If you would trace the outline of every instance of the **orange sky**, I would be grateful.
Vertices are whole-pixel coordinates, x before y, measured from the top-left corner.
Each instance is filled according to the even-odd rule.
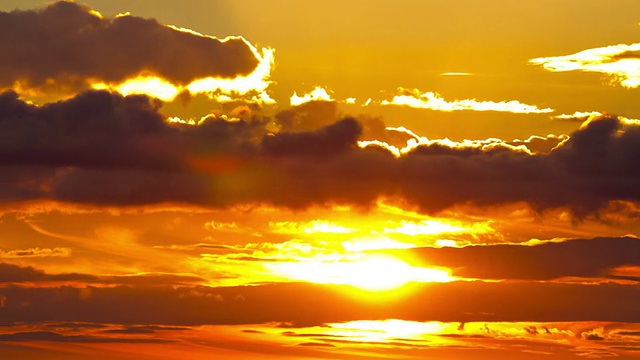
[[[294,1],[263,2],[253,1],[53,2],[5,0],[0,11],[0,181],[0,351],[16,359],[264,358],[355,359],[375,358],[502,359],[637,358],[639,353],[640,231],[640,113],[634,97],[640,84],[639,4],[623,1],[416,1],[328,1],[316,4]]]

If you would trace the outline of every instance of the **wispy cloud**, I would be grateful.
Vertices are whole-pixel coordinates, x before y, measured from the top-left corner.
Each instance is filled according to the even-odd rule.
[[[67,257],[71,255],[71,248],[65,248],[57,247],[55,248],[32,248],[21,250],[0,250],[0,259],[20,258],[35,257]]]
[[[574,54],[561,56],[542,57],[531,59],[530,63],[536,65],[542,65],[546,70],[554,72],[580,71],[600,73],[611,76],[614,82],[618,82],[623,86],[629,88],[635,88],[640,86],[640,43],[629,44],[621,44],[591,49],[584,50]]]
[[[502,101],[498,102],[492,101],[479,101],[475,99],[451,100],[447,100],[440,95],[434,92],[428,92],[422,93],[417,89],[411,90],[400,88],[401,94],[393,97],[392,100],[384,100],[379,104],[384,105],[398,105],[416,108],[447,112],[467,110],[468,111],[489,111],[519,113],[527,114],[536,113],[549,113],[555,111],[550,108],[540,108],[534,105],[524,104],[516,100]]]

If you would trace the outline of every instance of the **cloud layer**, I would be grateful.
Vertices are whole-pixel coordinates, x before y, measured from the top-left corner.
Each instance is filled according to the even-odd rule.
[[[406,250],[406,252],[416,255],[430,266],[441,266],[453,269],[453,275],[469,278],[489,279],[534,280],[538,281],[572,277],[579,278],[606,278],[613,279],[621,277],[611,274],[611,270],[624,266],[640,266],[640,240],[635,238],[597,238],[589,240],[572,240],[559,243],[551,242],[533,246],[506,245],[472,246],[461,248],[425,248]],[[640,282],[640,278],[628,278]]]
[[[582,216],[604,208],[612,200],[638,201],[637,184],[640,178],[637,162],[640,150],[640,126],[608,116],[592,119],[548,153],[532,153],[523,148],[499,141],[463,143],[432,141],[417,143],[401,156],[375,144],[362,148],[357,145],[364,131],[385,131],[369,127],[377,120],[347,118],[331,123],[313,116],[319,102],[303,103],[307,113],[297,114],[298,109],[284,111],[273,119],[253,115],[244,120],[230,121],[210,116],[197,125],[169,122],[159,111],[160,103],[143,96],[124,96],[102,91],[91,91],[68,100],[38,107],[22,101],[11,91],[0,95],[0,164],[4,186],[0,193],[2,203],[41,199],[101,205],[140,205],[170,202],[222,207],[251,203],[261,203],[294,208],[339,203],[368,206],[381,197],[399,197],[431,213],[459,204],[494,205],[524,201],[537,210],[565,207]],[[274,126],[288,130],[275,133],[268,130]]]
[[[92,322],[116,324],[154,324],[177,325],[286,323],[301,325],[320,325],[325,323],[372,319],[398,319],[418,321],[614,321],[640,322],[640,312],[636,303],[640,290],[639,286],[612,284],[565,284],[510,282],[504,283],[464,282],[426,284],[410,284],[404,296],[383,300],[370,293],[345,286],[294,283],[212,288],[201,286],[169,286],[150,282],[143,286],[88,287],[78,288],[66,286],[42,288],[12,286],[0,288],[0,295],[5,299],[0,314],[5,321],[30,323],[51,321]]]

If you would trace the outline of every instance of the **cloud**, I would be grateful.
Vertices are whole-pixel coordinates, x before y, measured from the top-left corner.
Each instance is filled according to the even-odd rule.
[[[524,140],[519,140],[517,139],[509,142],[509,144],[517,147],[523,145],[532,153],[549,153],[562,143],[566,141],[571,137],[563,134],[559,135],[550,134],[544,137],[532,135],[528,138]]]
[[[242,37],[229,37],[222,39],[200,34],[190,30],[161,24],[154,20],[127,15],[109,19],[92,10],[87,6],[68,1],[60,1],[38,10],[0,12],[0,33],[6,34],[0,39],[0,48],[7,49],[0,60],[0,88],[17,88],[26,91],[64,93],[74,93],[91,88],[96,84],[106,87],[119,84],[124,93],[144,92],[144,81],[151,81],[147,86],[164,84],[165,97],[171,98],[177,95],[168,96],[167,91],[181,91],[174,88],[188,88],[193,92],[224,89],[232,79],[250,75],[261,65],[266,64],[269,72],[272,59],[272,51],[263,50],[263,54]],[[243,79],[244,83],[255,80],[262,81],[266,75],[263,65],[258,79]],[[244,93],[247,85],[240,84],[237,92]],[[258,89],[253,84],[248,87],[261,92],[265,87]]]
[[[65,335],[49,331],[35,331],[31,332],[22,332],[7,334],[0,334],[0,341],[41,341],[79,343],[155,343],[169,343],[174,341],[161,339],[127,338],[102,337],[87,335]]]
[[[579,216],[586,216],[606,207],[611,200],[635,202],[640,200],[636,187],[640,174],[635,160],[640,152],[640,125],[611,116],[593,118],[567,137],[550,137],[510,143],[498,139],[454,141],[420,138],[405,131],[387,130],[380,119],[368,117],[333,119],[339,117],[334,103],[310,102],[278,114],[274,119],[254,114],[246,119],[231,120],[210,116],[193,125],[170,121],[159,112],[160,103],[145,96],[124,96],[103,91],[90,91],[65,101],[38,106],[24,102],[13,92],[0,93],[0,159],[1,173],[0,202],[8,205],[27,200],[47,200],[84,205],[119,206],[186,204],[219,208],[245,204],[262,204],[298,209],[318,205],[344,204],[371,207],[381,198],[401,198],[425,212],[437,212],[459,204],[492,205],[525,202],[538,211],[564,207]],[[394,152],[392,146],[380,141],[362,144],[363,135],[371,138],[378,134],[396,142],[408,138],[407,147]],[[527,146],[540,139],[539,149],[552,147],[552,152],[532,152]],[[273,133],[274,124],[283,130]]]
[[[22,267],[15,265],[3,263],[0,263],[0,283],[12,282],[10,283],[29,282],[56,281],[66,282],[64,281],[93,281],[97,279],[97,277],[92,275],[72,273],[66,274],[56,274],[54,275],[45,273],[44,271],[38,270],[32,267]]]
[[[35,257],[67,257],[71,255],[71,248],[59,248],[33,248],[21,250],[0,250],[0,259],[5,259]]]
[[[448,101],[438,94],[433,92],[429,92],[421,93],[418,89],[410,90],[399,88],[401,94],[393,97],[391,101],[385,99],[379,104],[384,105],[398,105],[416,108],[447,112],[464,110],[477,111],[490,111],[505,112],[529,114],[534,113],[547,113],[555,111],[550,108],[539,108],[534,105],[523,104],[515,100],[497,102],[491,101],[478,101],[474,99],[468,99]]]
[[[275,115],[275,120],[281,131],[285,132],[318,130],[318,128],[329,125],[339,120],[340,116],[338,109],[337,103],[332,101],[308,101],[288,109],[281,111]]]
[[[77,282],[95,284],[122,285],[155,286],[196,284],[204,282],[205,280],[196,276],[181,274],[145,273],[117,276],[101,276],[78,273],[49,274],[32,267],[23,267],[16,265],[4,263],[0,263],[0,283],[27,283],[50,282]]]
[[[623,86],[629,88],[635,88],[640,86],[640,43],[629,44],[631,45],[623,44],[614,45],[598,48],[584,50],[574,54],[562,56],[543,57],[531,59],[530,63],[536,65],[542,65],[546,70],[554,72],[579,71],[601,73],[610,76],[614,82],[618,82]]]
[[[618,119],[621,123],[628,125],[640,125],[640,119],[627,118],[627,117],[619,115],[605,114],[595,111],[587,112],[583,112],[577,111],[572,114],[562,114],[553,116],[554,119],[567,121],[580,122],[586,124],[592,120],[596,120],[602,117],[614,117]]]
[[[68,286],[55,288],[11,287],[0,288],[0,295],[7,297],[5,305],[0,311],[0,315],[7,322],[37,323],[54,321],[103,323],[129,325],[146,324],[178,326],[214,324],[229,324],[290,323],[299,326],[371,319],[395,319],[417,321],[467,322],[474,321],[611,321],[634,322],[640,321],[640,311],[637,306],[637,299],[640,294],[638,286],[604,283],[599,285],[521,282],[486,283],[482,282],[452,282],[443,283],[407,285],[407,292],[402,296],[390,298],[374,298],[370,293],[347,286],[288,283],[212,288],[201,286],[175,286],[143,287],[129,286],[73,288]]]
[[[316,86],[312,91],[299,97],[296,92],[291,96],[290,101],[291,106],[297,106],[312,101],[325,101],[329,102],[334,100],[329,94],[326,89],[322,88],[323,87]]]
[[[349,234],[359,231],[356,229],[347,227],[327,221],[319,220],[314,220],[309,222],[303,223],[287,221],[279,222],[270,222],[269,225],[273,232],[277,233],[297,235],[304,233],[309,234]]]
[[[566,277],[585,278],[607,278],[611,279],[622,278],[640,281],[640,278],[622,277],[611,274],[612,269],[627,265],[640,265],[640,240],[633,238],[597,238],[588,240],[570,240],[562,242],[550,242],[532,246],[504,244],[481,246],[471,246],[460,248],[420,248],[395,251],[413,254],[431,266],[440,266],[452,269],[454,276],[479,279],[550,280]]]

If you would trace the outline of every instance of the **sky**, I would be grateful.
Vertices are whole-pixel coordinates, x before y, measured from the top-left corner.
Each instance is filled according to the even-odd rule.
[[[0,352],[14,359],[239,359],[480,359],[635,359],[640,357],[640,108],[635,98],[640,86],[640,2],[628,0],[448,1],[230,1],[59,1],[3,0],[0,11]]]

